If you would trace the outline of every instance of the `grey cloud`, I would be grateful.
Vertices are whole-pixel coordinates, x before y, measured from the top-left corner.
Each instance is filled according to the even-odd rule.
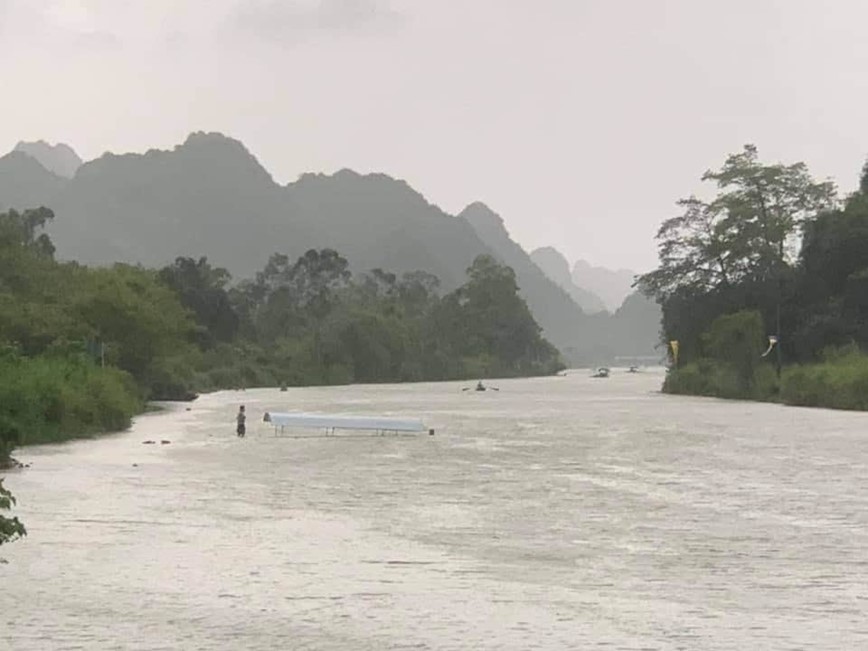
[[[349,31],[377,25],[393,24],[400,19],[400,14],[393,11],[384,0],[315,0],[258,0],[254,2],[243,2],[237,9],[233,17],[234,26],[258,36],[279,40],[286,39],[292,41],[312,32],[327,31]]]
[[[48,44],[53,48],[72,48],[68,50],[81,52],[114,50],[121,46],[121,39],[115,32],[89,24],[70,24],[51,15],[51,3],[45,1],[23,0],[0,0],[0,31],[5,37],[0,42],[0,46],[11,46],[17,43]],[[92,9],[85,3],[81,6],[86,10]]]

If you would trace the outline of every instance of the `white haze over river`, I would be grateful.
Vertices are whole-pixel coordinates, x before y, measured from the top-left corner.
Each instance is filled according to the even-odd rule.
[[[0,565],[0,648],[13,650],[70,649],[212,650],[233,649],[629,650],[868,649],[868,415],[659,395],[661,370],[632,374],[616,369],[609,379],[591,379],[585,370],[560,377],[493,382],[500,392],[461,392],[470,382],[220,392],[137,419],[131,431],[94,440],[19,450],[17,457],[32,467],[6,476],[31,535],[1,549],[9,564]],[[345,433],[278,438],[260,419],[264,410],[296,410],[421,417],[436,435],[376,436]],[[234,413],[242,402],[250,413],[247,439],[234,437]]]

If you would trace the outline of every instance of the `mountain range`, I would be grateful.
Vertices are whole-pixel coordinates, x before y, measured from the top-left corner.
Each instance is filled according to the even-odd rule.
[[[213,264],[226,267],[236,279],[252,277],[275,251],[295,257],[312,248],[333,247],[348,259],[354,273],[380,268],[399,273],[423,269],[439,277],[445,292],[463,283],[465,270],[479,253],[489,253],[515,270],[520,290],[546,335],[573,364],[607,363],[614,355],[653,355],[660,315],[640,301],[610,314],[597,309],[605,303],[588,291],[563,286],[563,265],[558,263],[559,281],[554,281],[509,235],[501,218],[483,203],[473,203],[457,216],[446,214],[403,181],[381,174],[360,174],[346,169],[333,174],[306,174],[287,186],[278,184],[241,142],[220,134],[196,132],[171,150],[150,150],[143,154],[108,154],[73,167],[65,147],[21,145],[0,159],[0,210],[46,205],[57,215],[49,230],[59,258],[104,265],[119,261],[162,267],[180,256],[206,256]],[[636,327],[645,334],[637,339]]]

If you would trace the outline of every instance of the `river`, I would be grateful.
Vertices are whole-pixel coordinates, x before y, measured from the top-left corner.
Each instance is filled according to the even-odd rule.
[[[484,650],[577,649],[641,650],[868,649],[868,414],[660,395],[662,371],[647,369],[634,375],[618,369],[607,379],[592,379],[585,370],[558,377],[491,382],[500,391],[461,391],[473,383],[438,383],[220,392],[138,418],[129,431],[92,440],[18,450],[17,457],[32,467],[8,473],[6,484],[16,495],[30,536],[0,550],[0,649],[190,649]],[[277,436],[260,418],[265,409],[421,416],[435,436],[373,436],[348,433]],[[234,414],[243,402],[249,414],[247,439],[234,437]]]

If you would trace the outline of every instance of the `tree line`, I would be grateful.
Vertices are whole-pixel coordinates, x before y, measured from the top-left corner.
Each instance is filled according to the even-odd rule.
[[[441,297],[437,277],[421,271],[397,275],[378,269],[353,277],[347,260],[331,249],[311,250],[293,262],[284,254],[273,254],[256,277],[229,287],[229,273],[212,267],[205,259],[178,258],[174,264],[159,271],[158,276],[191,312],[197,325],[199,348],[204,360],[198,384],[204,387],[389,382],[455,379],[480,376],[509,376],[550,374],[562,367],[558,351],[542,337],[540,329],[519,294],[514,272],[488,256],[478,256],[467,270],[467,283]]]
[[[658,232],[659,267],[638,279],[639,288],[662,304],[662,337],[665,343],[677,342],[677,367],[666,379],[667,390],[733,397],[750,397],[849,408],[868,408],[868,363],[862,353],[868,345],[868,166],[863,167],[859,189],[841,200],[833,183],[814,179],[804,164],[762,163],[754,146],[728,157],[720,169],[706,172],[701,179],[714,185],[716,193],[709,201],[692,196],[679,202],[681,213],[663,223]]]
[[[423,271],[397,275],[378,269],[353,277],[347,260],[333,249],[310,250],[296,260],[274,253],[254,278],[234,283],[226,270],[211,265],[206,258],[180,258],[160,270],[122,264],[96,268],[55,260],[53,245],[44,231],[53,214],[47,208],[0,213],[0,462],[8,459],[13,446],[125,428],[148,399],[185,399],[206,390],[260,386],[392,382],[549,374],[563,368],[558,351],[546,340],[518,291],[514,272],[487,256],[478,256],[467,270],[467,281],[454,291],[441,295],[437,278]]]

